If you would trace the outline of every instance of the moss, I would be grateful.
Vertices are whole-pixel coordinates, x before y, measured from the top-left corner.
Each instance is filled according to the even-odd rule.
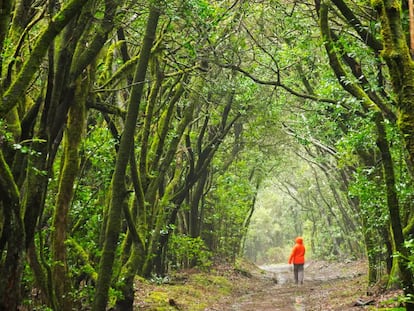
[[[5,92],[3,96],[3,100],[0,106],[0,116],[6,115],[19,101],[19,99],[24,97],[24,93],[29,85],[33,77],[38,70],[46,52],[48,51],[50,44],[61,31],[79,11],[87,1],[80,0],[72,0],[58,13],[55,16],[46,29],[39,35],[27,61],[25,61],[16,79]]]
[[[401,11],[402,7],[401,6],[401,1],[396,0],[392,0],[391,2],[390,0],[389,7],[390,8],[397,10],[397,11]]]
[[[382,0],[371,0],[371,5],[375,10],[380,11],[382,10],[383,6],[383,4]]]
[[[153,306],[154,304],[154,310],[168,310],[169,306],[169,300],[168,295],[166,292],[158,291],[153,291],[149,296],[147,300],[149,303],[150,301]]]
[[[7,122],[7,129],[13,136],[15,142],[19,142],[21,134],[21,129],[20,118],[18,114],[18,110],[16,106],[10,110],[10,111],[6,116],[5,118]]]
[[[229,280],[222,276],[208,275],[200,274],[196,274],[193,278],[196,286],[201,286],[204,288],[214,288],[217,292],[218,294],[225,295],[229,294],[231,292],[232,286],[231,282]]]
[[[230,295],[234,289],[233,283],[226,276],[218,275],[214,270],[208,273],[189,271],[178,274],[178,280],[172,279],[170,284],[155,285],[151,285],[146,281],[142,279],[136,279],[135,287],[137,288],[138,296],[135,301],[140,300],[142,304],[145,304],[145,308],[151,310],[178,310],[200,311],[204,310],[221,299]],[[146,294],[140,291],[145,289],[150,292]]]
[[[204,291],[187,285],[181,285],[177,286],[169,286],[162,289],[155,290],[150,293],[144,300],[147,304],[151,306],[150,310],[164,311],[165,310],[175,310],[180,309],[185,310],[200,311],[205,309],[209,305],[208,301],[204,299],[205,297]]]

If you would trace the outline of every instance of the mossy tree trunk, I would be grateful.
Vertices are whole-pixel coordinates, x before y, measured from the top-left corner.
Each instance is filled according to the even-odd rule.
[[[40,116],[40,124],[37,133],[39,140],[35,140],[32,147],[41,155],[32,156],[30,160],[31,165],[26,178],[28,189],[25,193],[24,203],[25,207],[26,244],[29,251],[29,262],[35,274],[36,282],[41,289],[48,305],[54,309],[70,308],[70,293],[67,278],[64,278],[66,248],[64,242],[66,231],[65,218],[60,216],[67,214],[73,190],[73,186],[61,187],[58,198],[56,214],[54,218],[57,230],[53,231],[54,237],[53,252],[52,256],[55,263],[52,267],[48,265],[41,250],[37,250],[33,242],[37,223],[43,211],[48,180],[50,176],[56,153],[60,145],[63,129],[67,121],[70,108],[75,101],[81,100],[85,109],[89,89],[78,90],[81,83],[83,88],[87,86],[86,80],[80,82],[75,80],[83,77],[83,70],[91,63],[102,48],[109,32],[114,27],[113,18],[118,2],[112,2],[105,7],[105,17],[99,26],[90,24],[90,16],[93,12],[93,6],[86,4],[77,12],[78,18],[74,21],[70,22],[49,48],[48,61],[49,67],[45,95]],[[91,39],[89,48],[85,49],[86,42],[83,38]],[[74,182],[64,177],[66,185]],[[54,9],[53,5],[49,14],[54,15]],[[82,122],[82,118],[71,118],[75,120]],[[68,149],[74,153],[77,149]],[[75,177],[67,175],[69,179]]]
[[[328,25],[328,4],[324,1],[320,7],[320,26],[330,64],[339,82],[343,88],[353,96],[360,100],[365,111],[373,111],[373,120],[375,124],[377,132],[377,142],[382,158],[382,164],[386,189],[387,206],[389,213],[393,240],[396,251],[406,256],[407,252],[403,244],[404,240],[401,221],[399,203],[396,191],[395,182],[394,166],[389,147],[385,130],[383,113],[387,113],[381,109],[382,105],[379,97],[374,94],[367,94],[358,84],[351,82],[344,68],[335,51],[331,31]],[[409,86],[414,84],[414,76],[412,76],[412,63],[409,51],[406,45],[400,22],[396,16],[399,16],[398,7],[398,1],[385,1],[388,5],[393,4],[388,9],[384,9],[387,5],[381,1],[373,1],[378,10],[382,15],[383,23],[386,22],[385,31],[383,28],[384,40],[384,54],[388,54],[393,57],[387,61],[391,71],[392,79],[397,79],[397,81],[393,81],[395,91],[401,87],[406,87],[405,80],[408,84],[408,89],[413,89]],[[399,265],[402,275],[402,280],[404,291],[407,295],[413,295],[413,277],[407,266],[399,260]],[[401,131],[408,137],[407,147],[409,154],[410,152],[409,140],[414,138],[414,136],[410,137],[409,133],[401,127],[401,115],[399,115]],[[401,94],[398,105],[401,113],[401,100],[407,100],[408,95]],[[413,310],[414,305],[408,302],[406,310]],[[358,79],[362,74],[357,70],[352,71]],[[351,69],[355,69],[350,60],[348,58],[347,62]],[[399,68],[405,64],[408,68]],[[408,92],[400,90],[398,93],[404,93]],[[408,118],[412,117],[414,122],[414,113]],[[398,39],[398,33],[403,37]],[[405,112],[411,110],[406,107]]]
[[[150,146],[149,141],[149,129],[153,122],[152,118],[151,107],[155,99],[150,96],[146,110],[146,118],[141,138],[142,143],[140,157],[140,165],[138,166],[140,182],[143,187],[142,193],[145,193],[145,201],[150,204],[144,203],[141,199],[137,198],[138,210],[134,224],[138,229],[140,238],[138,244],[134,242],[126,263],[121,272],[121,276],[124,281],[122,288],[124,298],[118,301],[117,305],[120,310],[132,310],[133,298],[133,283],[136,273],[147,276],[152,268],[150,262],[152,262],[159,235],[167,225],[166,220],[167,211],[169,208],[172,187],[169,185],[177,183],[177,178],[170,180],[167,187],[162,194],[158,192],[160,188],[164,187],[165,179],[168,174],[168,170],[174,158],[182,136],[185,129],[191,121],[193,116],[193,107],[186,107],[185,115],[179,123],[173,139],[168,145],[166,155],[161,148],[166,146],[165,142],[171,128],[173,118],[177,103],[183,92],[183,81],[179,80],[180,82],[175,86],[173,95],[169,100],[165,109],[161,114],[157,130],[158,134]],[[152,167],[156,168],[155,161],[159,164],[157,171],[151,170],[158,173],[152,179],[147,171]],[[155,81],[155,88],[153,91],[158,88]],[[142,192],[138,189],[138,195]],[[145,146],[146,150],[142,150]]]
[[[53,18],[49,24],[39,36],[33,49],[30,54],[29,58],[25,61],[18,73],[16,79],[11,82],[10,86],[6,88],[1,96],[0,107],[0,117],[3,117],[15,107],[21,98],[24,98],[24,93],[38,69],[44,57],[48,50],[50,45],[56,37],[62,30],[79,12],[87,2],[83,0],[72,0],[65,5]]]
[[[406,258],[408,258],[408,252],[404,245],[404,239],[400,213],[400,206],[396,189],[394,168],[388,141],[387,140],[386,132],[382,117],[378,113],[376,122],[378,134],[377,143],[379,149],[381,153],[386,189],[387,193],[386,194],[388,210],[390,215],[391,228],[392,232],[393,244],[395,251],[401,254]],[[408,295],[414,295],[413,274],[402,260],[398,260],[397,265],[398,263],[400,269],[404,292]],[[407,310],[414,310],[414,305],[408,303]]]
[[[383,44],[384,46],[381,55],[386,62],[390,75],[390,79],[396,99],[395,106],[397,109],[397,124],[403,135],[403,140],[405,144],[407,159],[407,167],[412,176],[414,176],[414,75],[414,65],[412,51],[410,48],[410,41],[406,35],[404,12],[402,11],[405,6],[399,1],[379,1],[372,1],[372,5],[376,10],[380,18]],[[412,211],[406,210],[404,215],[408,216],[405,220],[406,227],[403,230],[403,238],[407,238],[413,231],[414,217]],[[410,27],[414,24],[410,18]],[[403,260],[397,260],[402,264]],[[410,4],[410,15],[412,8]],[[412,27],[409,31],[412,32]]]
[[[53,262],[52,269],[52,274],[54,282],[54,293],[57,299],[57,306],[59,310],[72,310],[72,298],[70,294],[71,290],[70,282],[68,273],[66,247],[65,243],[67,239],[69,209],[72,201],[74,185],[79,168],[80,159],[79,156],[79,149],[84,129],[85,121],[85,116],[86,96],[88,93],[88,83],[80,76],[76,82],[77,87],[72,98],[73,103],[69,110],[67,125],[64,136],[64,142],[63,146],[64,150],[62,157],[62,166],[59,179],[59,187],[57,197],[53,223],[52,248],[52,258]]]
[[[189,202],[190,208],[188,212],[188,232],[190,236],[194,238],[199,237],[201,233],[202,221],[202,215],[201,211],[202,205],[202,198],[205,193],[208,179],[210,171],[206,169],[203,173],[202,171],[200,178],[191,194]]]
[[[177,172],[176,175],[182,175],[183,170],[185,172],[184,179],[182,182],[176,184],[172,183],[168,185],[166,193],[172,190],[169,200],[170,204],[169,211],[165,216],[164,225],[167,230],[164,230],[164,234],[159,235],[156,245],[155,257],[152,259],[155,264],[156,273],[163,274],[165,270],[165,266],[168,243],[170,237],[172,233],[171,226],[176,224],[178,213],[184,200],[189,197],[190,191],[201,179],[204,173],[209,171],[211,164],[213,158],[224,139],[240,116],[237,112],[232,118],[230,112],[231,112],[234,102],[231,92],[221,112],[220,118],[217,123],[211,122],[211,116],[207,115],[204,119],[203,125],[194,144],[194,150],[198,151],[193,153],[193,148],[187,139],[187,149],[190,154],[190,159],[189,164],[183,163],[182,164],[190,167],[187,169],[182,166],[176,168]],[[198,103],[197,96],[191,99],[193,103]],[[198,106],[196,104],[193,110]]]
[[[154,56],[152,64],[153,82],[145,110],[143,127],[138,138],[140,150],[138,161],[138,173],[136,177],[139,181],[133,182],[137,198],[133,201],[138,207],[138,211],[133,211],[138,233],[137,243],[126,242],[123,251],[124,258],[128,258],[121,272],[121,277],[124,281],[122,288],[124,298],[117,302],[118,309],[131,310],[133,299],[133,281],[136,273],[147,276],[154,272],[162,276],[166,270],[166,257],[168,240],[176,223],[178,212],[184,200],[189,197],[190,191],[208,169],[213,156],[238,117],[232,120],[229,116],[233,102],[230,98],[223,108],[220,118],[214,119],[210,116],[201,119],[202,127],[194,127],[195,110],[201,113],[205,107],[201,104],[202,100],[196,91],[186,94],[184,86],[191,82],[185,76],[174,80],[159,81],[164,75],[159,70],[157,60]],[[167,91],[159,93],[161,82]],[[160,108],[153,106],[161,100]],[[136,166],[130,158],[131,169]],[[145,194],[144,201],[139,197],[141,193]],[[140,245],[142,240],[146,241],[145,245]],[[135,235],[129,232],[128,237]]]
[[[404,135],[405,144],[408,154],[408,158],[412,166],[414,162],[414,67],[414,63],[411,57],[409,46],[407,42],[406,34],[403,28],[402,9],[402,2],[397,0],[390,1],[372,0],[372,4],[380,16],[383,44],[383,49],[381,54],[385,60],[389,69],[391,81],[394,91],[397,96],[396,104],[398,111],[398,125]]]
[[[153,253],[152,245],[157,241],[156,234],[150,233],[159,231],[154,227],[166,225],[160,220],[165,218],[164,213],[168,195],[164,196],[166,179],[170,179],[170,167],[175,157],[183,132],[192,119],[192,108],[187,107],[180,118],[179,125],[174,124],[174,116],[177,112],[177,106],[181,97],[184,93],[184,85],[189,82],[181,73],[172,83],[166,82],[167,92],[160,94],[160,90],[163,80],[163,76],[160,72],[158,55],[153,55],[151,70],[153,81],[145,108],[143,126],[137,137],[140,149],[137,161],[134,157],[130,159],[132,183],[135,191],[135,198],[130,213],[134,222],[132,226],[128,223],[128,233],[123,250],[123,257],[127,263],[122,272],[122,278],[128,280],[128,285],[122,286],[125,290],[125,300],[118,303],[126,306],[127,295],[132,289],[132,283],[135,273],[143,274],[146,258],[151,258]],[[172,141],[167,141],[172,130],[174,134]],[[161,98],[163,102],[160,109],[157,105]],[[134,241],[132,247],[130,241]],[[161,97],[165,94],[170,96]],[[136,234],[131,231],[136,231]]]
[[[120,230],[122,210],[122,207],[125,202],[127,194],[125,182],[125,177],[127,165],[131,152],[133,146],[136,123],[138,117],[139,105],[143,92],[145,79],[146,75],[152,47],[155,39],[160,12],[158,8],[152,6],[149,15],[139,61],[135,72],[134,81],[134,85],[131,91],[125,125],[120,142],[117,156],[115,169],[112,180],[112,188],[111,201],[108,213],[108,218],[102,255],[100,262],[98,278],[93,306],[93,311],[98,311],[105,310],[108,299],[108,294],[111,282],[113,268]]]
[[[21,280],[23,269],[23,262],[25,255],[25,236],[20,198],[20,194],[9,167],[6,162],[2,152],[0,149],[0,208],[2,209],[5,226],[2,228],[1,237],[0,259],[1,263],[0,268],[0,300],[0,310],[17,310],[21,297]]]
[[[10,149],[11,141],[1,141],[2,167],[1,172],[9,178],[3,178],[3,186],[0,205],[4,216],[2,223],[6,224],[5,230],[2,230],[1,244],[7,251],[7,255],[1,261],[1,277],[4,281],[0,287],[1,295],[1,304],[5,310],[16,310],[20,303],[21,292],[20,287],[25,255],[27,249],[33,250],[33,241],[36,223],[43,205],[47,179],[45,167],[45,160],[47,153],[45,147],[44,122],[39,127],[43,133],[40,137],[34,137],[36,120],[41,108],[43,97],[39,93],[36,102],[32,102],[30,97],[26,95],[27,89],[32,81],[33,76],[37,73],[51,44],[63,29],[78,13],[87,1],[70,1],[41,29],[30,55],[24,56],[22,41],[33,25],[33,19],[38,9],[31,7],[31,1],[17,1],[14,6],[12,1],[4,1],[1,5],[1,15],[5,14],[8,18],[1,18],[0,33],[0,45],[2,56],[1,64],[0,107],[0,117],[8,122],[7,127],[13,134],[13,143],[30,142],[30,149],[42,153],[37,159],[34,152],[30,162],[38,163],[27,170],[28,162],[26,153]],[[39,281],[39,286],[47,293],[46,281]],[[36,257],[31,250],[29,253],[32,259]],[[7,153],[7,158],[2,156]]]

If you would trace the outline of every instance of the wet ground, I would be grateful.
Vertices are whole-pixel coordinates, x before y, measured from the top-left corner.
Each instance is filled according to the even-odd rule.
[[[224,311],[340,311],[370,311],[374,310],[401,307],[402,290],[386,290],[380,283],[368,289],[367,284],[367,264],[363,261],[319,262],[308,262],[305,266],[305,274],[304,285],[294,285],[292,267],[286,264],[270,265],[258,267],[254,264],[249,262],[242,262],[236,267],[229,265],[216,266],[214,270],[210,271],[185,270],[174,276],[171,282],[163,284],[158,284],[137,280],[135,310]]]
[[[292,280],[293,276],[292,266],[285,264],[262,266],[260,268],[266,271],[261,277],[252,278],[252,288],[244,293],[223,305],[217,310],[224,311],[273,311],[280,310],[284,311],[341,310],[361,310],[360,307],[355,307],[354,304],[357,298],[365,295],[366,287],[364,274],[366,269],[364,264],[354,262],[330,264],[317,262],[319,263],[309,263],[305,265],[305,280],[303,285],[295,285]]]

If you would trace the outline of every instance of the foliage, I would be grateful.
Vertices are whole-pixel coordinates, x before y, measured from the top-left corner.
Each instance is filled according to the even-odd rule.
[[[207,249],[204,241],[200,237],[192,238],[182,234],[174,234],[171,238],[169,244],[169,253],[168,258],[174,270],[179,269],[190,266],[195,266],[204,269],[209,268],[212,264],[211,260],[212,254]]]
[[[409,269],[414,270],[414,239],[410,239],[405,242],[405,246],[408,250],[409,248],[409,257],[405,259],[408,265]]]
[[[394,67],[394,57],[407,55],[405,35],[409,30],[404,6],[401,19],[393,22],[403,30],[397,56],[386,40],[396,36],[378,17],[383,13],[374,1],[371,7],[366,1],[309,2],[272,0],[253,3],[242,1],[86,1],[70,0],[57,7],[44,2],[26,8],[26,2],[8,1],[0,10],[0,162],[3,168],[0,173],[0,268],[3,284],[0,289],[0,308],[18,309],[22,292],[24,303],[53,309],[77,307],[89,308],[97,280],[108,272],[103,291],[112,306],[130,303],[136,274],[163,282],[166,275],[174,270],[188,267],[211,268],[214,261],[234,261],[241,253],[258,262],[285,261],[294,237],[304,235],[308,250],[308,258],[352,258],[366,255],[377,264],[389,260],[395,244],[395,220],[400,221],[403,234],[409,233],[414,211],[411,137],[412,131],[410,83],[412,64],[402,60]],[[78,105],[87,111],[86,121],[75,131],[70,126],[72,108]],[[385,157],[378,147],[382,138],[392,157],[393,186],[385,172]],[[147,24],[153,35],[144,37],[149,12],[160,17],[158,26]],[[80,138],[80,147],[64,149],[63,136]],[[412,241],[407,240],[409,266],[413,274]],[[395,188],[398,201],[390,207],[389,193]],[[38,290],[44,295],[34,302],[30,288]],[[59,294],[62,283],[69,284],[67,297]],[[151,298],[163,304],[166,297],[160,293]],[[218,278],[201,285],[222,284]],[[64,171],[70,180],[63,191]],[[327,11],[323,21],[317,4]],[[385,137],[379,135],[379,124],[386,129]],[[129,145],[124,149],[120,143],[127,138]],[[4,284],[16,284],[9,292]],[[55,272],[64,268],[58,281]],[[106,255],[107,267],[99,263]],[[71,163],[74,170],[64,170]]]
[[[407,265],[408,269],[410,269],[414,274],[414,239],[410,239],[405,241],[404,246],[408,251],[408,256],[404,256],[404,255],[400,253],[396,254],[396,257],[401,258],[399,259],[403,261],[403,264]],[[406,295],[400,299],[404,302],[410,301],[413,302],[414,298],[412,295]]]

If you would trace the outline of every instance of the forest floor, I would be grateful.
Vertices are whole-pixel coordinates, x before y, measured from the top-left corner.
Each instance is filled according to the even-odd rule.
[[[381,291],[379,287],[371,289],[371,293],[367,294],[366,263],[357,261],[347,262],[310,262],[305,265],[305,283],[300,286],[293,284],[291,266],[283,264],[258,267],[252,264],[245,263],[239,264],[236,268],[228,266],[220,266],[208,272],[203,272],[192,270],[181,272],[168,279],[155,280],[151,283],[144,281],[137,281],[137,287],[135,305],[135,310],[152,310],[165,311],[169,310],[208,311],[261,311],[280,310],[284,311],[343,310],[405,310],[405,308],[397,308],[400,304],[397,299],[403,294],[399,291]]]

